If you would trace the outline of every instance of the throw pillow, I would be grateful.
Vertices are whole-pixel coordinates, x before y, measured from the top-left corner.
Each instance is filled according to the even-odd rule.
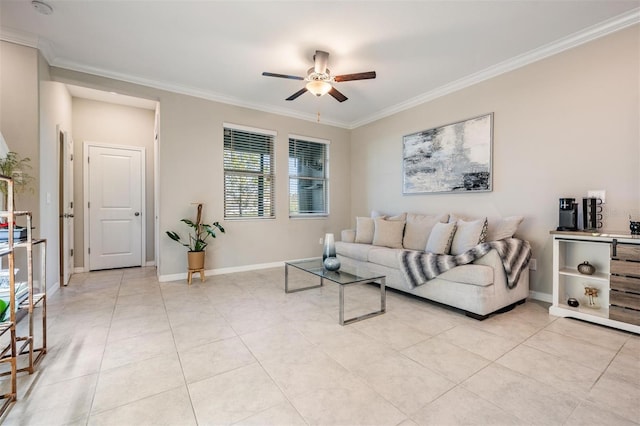
[[[403,242],[403,247],[407,249],[423,251],[425,248],[432,230],[436,223],[441,222],[446,223],[448,219],[448,214],[442,214],[438,216],[434,215],[425,215],[409,213],[407,216],[405,231]]]
[[[391,220],[380,218],[375,218],[374,230],[373,245],[394,248],[402,248],[403,234],[405,225],[405,221]]]
[[[471,221],[458,220],[456,232],[451,245],[451,255],[458,255],[463,253],[476,246],[476,245],[485,241],[486,237],[488,223],[486,218],[477,220]]]
[[[374,232],[374,219],[367,217],[356,217],[356,230],[355,243],[371,244],[373,240]]]
[[[456,222],[442,223],[440,222],[435,224],[429,236],[425,250],[426,252],[430,252],[436,254],[448,254],[456,229]]]
[[[510,217],[503,218],[496,221],[491,220],[489,223],[486,241],[496,241],[504,239],[513,237],[524,218],[523,216],[512,216]]]

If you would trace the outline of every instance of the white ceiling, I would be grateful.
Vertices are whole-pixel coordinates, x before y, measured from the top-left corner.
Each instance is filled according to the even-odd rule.
[[[0,0],[0,35],[3,39],[39,47],[51,65],[119,79],[224,102],[316,121],[319,112],[321,122],[348,128],[355,127],[531,62],[640,21],[640,0],[451,1],[215,1],[167,0],[159,1],[123,0],[44,0],[55,9],[52,15],[45,16],[35,11],[30,0]],[[341,104],[329,96],[317,98],[307,92],[293,102],[284,99],[303,87],[304,82],[261,76],[262,71],[305,76],[315,49],[330,51],[329,66],[333,75],[376,70],[377,79],[337,83],[335,87],[350,99]]]

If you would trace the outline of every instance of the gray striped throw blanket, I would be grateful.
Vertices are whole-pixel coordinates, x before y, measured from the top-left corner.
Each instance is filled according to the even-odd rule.
[[[402,251],[398,256],[403,274],[407,282],[412,288],[424,284],[429,280],[457,266],[471,263],[485,255],[492,249],[496,249],[502,261],[507,278],[507,285],[510,290],[515,287],[521,273],[528,265],[531,255],[531,249],[528,241],[512,238],[502,240],[482,243],[459,255],[440,255],[427,252],[411,251]]]

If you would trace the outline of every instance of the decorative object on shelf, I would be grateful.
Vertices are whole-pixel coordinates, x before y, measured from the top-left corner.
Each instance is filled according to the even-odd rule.
[[[591,287],[585,286],[584,290],[586,290],[584,294],[588,297],[588,302],[587,306],[590,308],[598,308],[599,306],[597,302],[598,293],[598,289],[594,287]]]
[[[328,270],[329,271],[336,271],[340,269],[341,264],[338,258],[336,257],[328,257],[323,261],[324,268]]]
[[[567,303],[570,307],[574,307],[574,308],[579,306],[579,301],[577,299],[573,298],[569,298],[567,301]]]
[[[324,239],[323,254],[322,256],[323,262],[329,257],[336,257],[335,241],[333,233],[326,233]]]
[[[403,194],[426,193],[471,192],[492,191],[492,134],[493,112],[479,117],[414,133],[403,137]]]
[[[577,267],[579,273],[586,275],[593,275],[597,269],[587,261],[586,261],[582,263]]]
[[[204,279],[204,267],[205,249],[209,244],[205,241],[210,237],[216,238],[216,229],[222,233],[225,233],[225,229],[217,221],[209,225],[202,222],[202,213],[203,203],[193,203],[197,205],[197,216],[195,222],[189,219],[181,219],[181,221],[193,229],[193,233],[189,233],[189,238],[187,242],[182,241],[180,235],[173,231],[166,231],[166,233],[171,239],[188,248],[188,282],[191,283],[191,276],[194,271],[199,271],[202,282]]]
[[[9,151],[4,158],[0,158],[0,174],[13,179],[13,190],[14,196],[27,190],[33,193],[34,189],[29,185],[34,181],[34,177],[27,172],[31,169],[30,160],[28,157],[22,158],[15,152]],[[8,195],[7,183],[4,181],[0,181],[0,192],[2,192],[3,200],[2,209],[7,211]]]
[[[629,218],[630,222],[629,228],[630,226],[630,233],[633,235],[640,235],[640,221],[633,221],[630,214]]]

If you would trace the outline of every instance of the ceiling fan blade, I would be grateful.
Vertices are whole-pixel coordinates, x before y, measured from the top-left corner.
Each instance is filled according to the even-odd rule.
[[[329,53],[324,51],[316,50],[314,57],[314,71],[319,74],[323,74],[326,73],[327,66]]]
[[[262,74],[263,76],[267,76],[274,77],[291,79],[298,80],[304,80],[304,77],[295,76],[289,75],[280,74],[276,73],[264,72]]]
[[[334,77],[334,81],[337,82],[350,81],[357,80],[372,79],[376,78],[376,73],[375,71],[372,71],[368,72],[364,72],[360,73],[348,74],[336,76]]]
[[[305,88],[303,88],[297,92],[286,98],[287,101],[291,101],[296,99],[298,97],[306,92],[307,92],[306,86]]]
[[[332,87],[330,91],[327,93],[330,95],[340,102],[343,102],[347,100],[348,98],[336,89],[334,88],[336,87]]]

